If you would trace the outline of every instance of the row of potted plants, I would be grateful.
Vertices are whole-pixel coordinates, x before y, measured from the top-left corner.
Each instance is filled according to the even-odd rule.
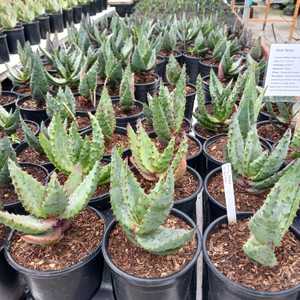
[[[7,0],[0,3],[0,63],[9,62],[9,53],[13,54],[17,54],[17,44],[19,42],[23,46],[26,40],[32,45],[38,45],[41,39],[46,39],[48,33],[62,32],[67,25],[80,23],[83,15],[93,15],[107,8],[107,1],[103,0],[91,1],[93,0],[44,0],[40,1],[32,0],[25,0],[11,1]]]
[[[299,242],[296,228],[289,229],[299,207],[299,160],[299,136],[297,124],[297,105],[281,102],[263,104],[264,95],[259,83],[263,55],[266,51],[260,40],[250,47],[242,72],[237,76],[232,74],[224,80],[225,62],[217,71],[212,69],[207,80],[198,75],[194,91],[197,95],[197,108],[194,114],[197,124],[192,128],[197,139],[190,135],[191,127],[186,111],[188,107],[186,65],[181,66],[173,52],[169,53],[165,77],[168,83],[160,81],[146,98],[139,97],[138,89],[142,82],[153,74],[163,38],[154,31],[161,26],[148,21],[140,23],[113,18],[109,24],[103,23],[96,26],[86,19],[78,31],[70,27],[68,40],[65,45],[56,40],[49,41],[42,60],[27,46],[19,49],[22,66],[18,71],[11,70],[11,77],[15,84],[16,112],[3,112],[4,128],[9,129],[11,124],[19,124],[25,141],[14,150],[11,144],[15,137],[6,130],[2,143],[2,187],[7,195],[15,193],[16,206],[3,205],[7,211],[0,212],[0,219],[4,224],[25,234],[11,233],[5,251],[7,260],[17,272],[22,273],[34,297],[50,299],[64,295],[64,299],[89,299],[99,286],[102,274],[100,245],[102,240],[102,253],[113,274],[114,293],[117,299],[186,299],[194,271],[193,267],[202,247],[206,264],[203,276],[209,276],[210,299],[262,299],[266,297],[296,300],[299,296]],[[228,226],[225,217],[215,220],[226,213],[222,175],[218,169],[208,175],[208,161],[219,167],[225,161],[230,162],[233,169],[238,222]],[[202,241],[195,225],[195,203],[202,187],[201,178],[192,165],[205,177],[203,202],[207,228]],[[274,116],[279,120],[290,121],[272,146],[262,133],[270,133],[270,124],[276,126],[273,132],[278,133]],[[106,228],[98,212],[111,206],[116,220]],[[41,130],[36,134],[29,124],[19,118],[18,109],[24,118],[36,121]],[[266,130],[259,130],[258,118],[269,118]],[[229,60],[227,46],[222,57],[223,62]],[[172,20],[186,24],[200,20]],[[208,138],[214,138],[215,143],[208,144]],[[201,159],[202,146],[207,149]],[[30,215],[25,215],[20,202]],[[89,274],[85,283],[82,274]],[[89,233],[80,231],[83,226]],[[170,210],[173,206],[181,211]],[[30,97],[24,97],[25,90]]]

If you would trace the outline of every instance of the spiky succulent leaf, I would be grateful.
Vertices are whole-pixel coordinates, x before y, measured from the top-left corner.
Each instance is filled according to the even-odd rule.
[[[129,111],[132,107],[134,103],[134,75],[131,71],[130,65],[128,65],[123,74],[123,77],[120,86],[120,103],[124,111]]]
[[[20,114],[19,109],[16,109],[13,113],[12,111],[10,112],[6,111],[0,104],[0,129],[4,130],[8,135],[9,135],[15,132],[18,127],[20,118]],[[1,92],[0,94],[1,96]]]
[[[62,215],[61,214],[61,218],[65,219],[69,219],[72,218],[81,212],[87,205],[91,197],[94,193],[96,190],[98,182],[97,180],[98,176],[99,168],[99,164],[97,161],[91,170],[81,183],[74,191],[69,197],[68,205],[66,207]]]
[[[41,208],[42,200],[45,196],[46,192],[46,188],[39,182],[34,178],[26,172],[16,165],[16,163],[9,159],[8,162],[8,166],[10,174],[11,179],[14,186],[19,199],[26,211],[27,211],[32,215],[39,218],[40,216],[41,218],[45,217],[45,213]]]
[[[16,160],[16,155],[8,138],[4,137],[5,138],[0,139],[0,186],[3,186],[7,184],[11,181],[8,168],[8,161],[9,159]]]
[[[179,63],[178,63],[176,59],[172,54],[169,58],[169,61],[166,67],[166,76],[168,83],[173,84],[171,85],[176,85],[178,80],[179,80],[181,73],[181,67]]]
[[[48,91],[48,81],[41,61],[38,55],[34,54],[32,60],[33,58],[32,66],[32,70],[30,82],[31,93],[34,99],[40,100],[44,100]]]
[[[42,147],[40,144],[39,140],[28,126],[25,121],[21,118],[20,120],[22,129],[24,133],[24,138],[28,145],[37,151],[37,152],[42,153],[44,152]]]
[[[62,187],[59,183],[57,178],[57,174],[54,172],[51,176],[50,181],[47,186],[45,196],[41,204],[41,211],[43,211],[44,215],[45,218],[54,217],[59,217],[64,211],[68,203],[68,199]]]
[[[174,229],[166,228],[161,226],[158,230],[150,234],[142,236],[137,236],[136,238],[138,245],[147,251],[159,255],[163,255],[171,253],[181,248],[189,241],[193,238],[194,234],[194,230],[178,229]]]
[[[63,189],[66,195],[69,197],[75,190],[80,184],[83,180],[84,176],[81,168],[79,165],[75,165],[67,180],[64,184]]]
[[[102,130],[103,136],[107,139],[111,139],[116,127],[116,121],[113,107],[112,102],[107,89],[105,86],[102,91],[101,97],[96,111],[96,117]]]
[[[44,233],[50,230],[54,227],[55,223],[56,222],[49,222],[41,220],[29,215],[17,215],[4,211],[0,211],[0,223],[6,225],[6,226],[18,231],[22,232],[26,234],[33,234],[35,235]]]
[[[265,266],[269,266],[271,267],[277,264],[277,260],[273,250],[279,246],[283,237],[293,222],[300,204],[300,193],[299,176],[297,175],[300,171],[300,160],[297,160],[285,173],[277,182],[269,194],[263,205],[256,213],[250,221],[249,227],[251,233],[251,237],[244,246],[245,253],[252,259]]]
[[[81,71],[80,78],[79,89],[79,93],[86,98],[91,100],[94,104],[95,99],[94,98],[95,91],[97,86],[97,75],[98,65],[97,60],[89,69],[89,70],[84,69]]]

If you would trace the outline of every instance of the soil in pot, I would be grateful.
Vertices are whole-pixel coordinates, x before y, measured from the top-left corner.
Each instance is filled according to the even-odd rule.
[[[236,205],[237,211],[242,212],[255,212],[261,207],[264,202],[269,191],[268,190],[261,193],[256,194],[248,192],[235,182],[234,183],[234,188]],[[207,189],[211,197],[212,197],[223,206],[226,207],[224,188],[223,181],[222,172],[218,172],[211,177],[207,185]]]
[[[4,225],[0,224],[0,248],[1,248],[5,241],[7,236],[7,229]]]
[[[104,232],[104,220],[100,219],[94,211],[90,209],[87,209],[83,211],[72,220],[71,228],[65,232],[63,238],[56,244],[46,246],[42,247],[26,243],[21,239],[21,235],[19,233],[15,233],[11,241],[9,251],[16,263],[26,268],[41,271],[47,271],[62,270],[76,264],[92,253],[99,245],[101,243]]]
[[[145,84],[154,82],[157,78],[155,74],[150,72],[144,72],[140,73],[137,73],[134,75],[135,79],[135,84]]]
[[[142,102],[147,102],[148,94],[151,94],[152,96],[156,93],[159,86],[158,81],[159,76],[152,72],[143,72],[141,73],[137,73],[133,76],[135,76],[135,99]]]
[[[195,94],[196,93],[196,89],[193,85],[187,84],[185,88],[186,97],[187,96],[188,96],[192,94]],[[165,83],[165,87],[166,85],[171,93],[172,91],[177,87],[168,83]]]
[[[207,146],[207,153],[213,158],[218,161],[223,163],[225,160],[225,149],[227,144],[228,138],[227,136],[221,136],[212,143]]]
[[[181,270],[187,263],[191,261],[196,251],[197,245],[197,241],[195,238],[184,246],[183,248],[172,254],[165,256],[154,255],[136,246],[129,241],[119,225],[117,225],[110,234],[108,246],[108,252],[112,261],[118,268],[127,273],[142,278],[162,278],[168,276]],[[190,229],[190,226],[181,219],[170,215],[164,225],[170,228],[177,228]]]
[[[114,102],[113,105],[114,110],[115,114],[116,117],[119,118],[129,117],[135,115],[136,115],[142,112],[143,108],[142,106],[139,106],[135,104],[131,107],[129,111],[124,111],[123,107],[122,106],[119,102]]]
[[[119,98],[120,91],[119,90],[120,86],[119,85],[115,85],[107,84],[106,87],[110,96],[113,98]],[[97,93],[101,94],[104,85],[105,79],[98,79],[97,84]]]
[[[23,86],[18,86],[14,87],[13,91],[18,94],[23,95],[21,96],[26,96],[30,95],[32,91],[31,92],[31,88],[27,85],[21,85]]]
[[[76,97],[75,95],[75,100],[76,110],[78,111],[82,111],[86,112],[95,110],[96,109],[93,104],[91,100],[84,97],[85,96],[78,95]]]
[[[1,200],[1,202],[5,205],[16,203],[18,201],[18,197],[12,184],[6,184],[8,185],[0,186],[0,194],[2,195]],[[29,174],[42,183],[45,183],[48,175],[44,170],[38,166],[28,165],[24,166],[23,164],[22,169],[24,170]]]
[[[46,103],[43,101],[39,101],[35,99],[31,98],[29,98],[25,101],[21,103],[20,102],[20,107],[27,110],[45,110],[46,108]]]
[[[7,94],[3,94],[3,92],[0,96],[0,105],[3,106],[10,104],[16,101],[17,97],[17,96],[12,93]]]
[[[20,127],[19,127],[15,130],[17,131],[9,136],[13,136],[13,142],[22,143],[20,142],[24,141],[24,133],[22,128]],[[35,135],[38,133],[39,129],[38,125],[32,122],[25,121],[26,123],[26,124]],[[0,129],[0,138],[7,136],[7,134],[4,130]]]
[[[17,155],[17,161],[20,163],[30,163],[39,165],[43,165],[49,163],[49,161],[46,155],[42,153],[40,153],[33,148],[28,146],[25,146]]]
[[[88,116],[81,115],[77,115],[76,118],[76,122],[78,127],[80,131],[86,128],[91,126],[91,124],[90,120]]]
[[[272,143],[276,143],[281,139],[285,132],[287,128],[277,123],[267,122],[269,121],[265,122],[260,122],[257,124],[257,128],[259,136],[263,138]]]
[[[300,240],[296,238],[292,232],[288,232],[283,239],[280,247],[276,248],[276,256],[278,260],[278,265],[272,268],[262,266],[251,261],[244,253],[242,247],[248,239],[250,235],[248,225],[248,219],[240,220],[235,224],[222,224],[211,233],[206,243],[209,257],[217,269],[232,281],[246,287],[259,291],[276,292],[288,289],[300,284]]]

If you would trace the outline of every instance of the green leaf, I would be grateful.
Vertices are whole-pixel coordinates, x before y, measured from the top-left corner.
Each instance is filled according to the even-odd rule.
[[[22,129],[24,133],[24,138],[28,145],[37,151],[37,152],[42,153],[43,153],[43,149],[40,144],[39,140],[32,131],[27,125],[25,121],[21,118],[20,119],[20,124],[21,122]]]

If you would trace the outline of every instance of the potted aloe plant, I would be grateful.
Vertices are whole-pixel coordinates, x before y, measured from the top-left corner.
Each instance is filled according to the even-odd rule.
[[[166,67],[166,78],[165,85],[168,86],[169,90],[171,91],[175,88],[176,88],[177,83],[181,76],[185,76],[186,70],[185,65],[182,69],[180,65],[180,64],[176,58],[172,55],[169,57],[169,61]],[[193,84],[187,83],[185,87],[186,101],[185,114],[185,118],[191,120],[194,109],[194,103],[196,92],[196,88]],[[182,75],[180,74],[183,73]]]
[[[108,227],[105,233],[103,245],[103,252],[105,260],[111,270],[115,296],[117,300],[160,299],[166,299],[171,297],[175,300],[185,299],[189,289],[194,265],[200,252],[200,235],[193,221],[184,214],[172,208],[174,189],[174,177],[172,171],[168,171],[166,175],[161,177],[157,184],[149,194],[145,194],[126,164],[115,149],[112,156],[111,185],[111,200],[113,213],[116,218]],[[178,258],[183,251],[185,259]]]
[[[17,26],[17,13],[12,3],[8,2],[4,2],[0,3],[0,27],[3,28],[4,34],[6,34],[7,43],[8,45],[9,51],[12,55],[17,53],[17,44],[19,43],[23,46],[25,42],[24,30],[23,26]]]
[[[35,18],[34,4],[33,4],[31,0],[30,2],[18,0],[14,3],[14,7],[17,13],[17,16],[19,23],[20,21],[24,28],[25,40],[30,42],[31,45],[35,45],[39,44],[41,39],[40,32],[39,23]]]
[[[142,102],[147,102],[147,94],[153,95],[157,91],[158,81],[158,76],[153,72],[156,62],[156,58],[157,48],[159,45],[159,39],[153,40],[155,39],[149,40],[150,33],[145,31],[150,29],[148,25],[144,25],[140,29],[137,40],[131,59],[131,68],[135,75],[135,99]]]
[[[64,185],[60,185],[56,173],[53,173],[48,184],[44,186],[19,168],[13,161],[9,160],[8,164],[11,177],[21,202],[29,215],[16,215],[1,211],[0,216],[1,223],[10,227],[15,230],[10,234],[6,253],[6,257],[10,265],[18,272],[23,275],[33,297],[39,297],[46,300],[57,299],[63,295],[65,299],[89,300],[101,284],[101,273],[102,269],[100,253],[105,224],[103,216],[95,210],[87,206],[90,197],[96,190],[99,167],[98,162],[94,165],[89,173],[83,177],[79,175],[76,166]],[[74,280],[78,282],[74,286]]]
[[[37,21],[38,19],[41,38],[42,39],[47,39],[48,32],[49,34],[50,32],[50,19],[49,15],[46,14],[46,10],[43,1],[27,0],[29,4],[30,2],[31,4],[31,6],[34,11],[36,18]]]
[[[266,299],[295,300],[299,299],[300,283],[299,274],[294,267],[299,264],[299,236],[291,225],[296,215],[300,202],[299,176],[300,168],[300,161],[298,158],[278,181],[268,195],[262,207],[251,218],[251,214],[238,214],[236,223],[228,223],[225,216],[221,217],[211,224],[204,233],[203,242],[204,259],[207,266],[209,279],[209,299],[220,300],[234,299],[241,300],[247,299],[251,300]]]
[[[2,196],[1,201],[4,207],[4,209],[14,213],[24,213],[20,203],[14,187],[11,182],[11,178],[8,169],[8,159],[16,160],[16,154],[8,138],[9,137],[3,137],[0,141],[1,157],[0,172],[0,191]],[[25,171],[33,176],[40,182],[43,184],[47,181],[48,173],[46,169],[40,166],[30,163],[23,163],[19,165],[21,166]]]
[[[82,18],[82,6],[81,6],[79,1],[77,0],[72,0],[72,4],[73,8],[72,7],[73,13],[73,18],[74,24],[76,24],[80,23],[80,22]]]
[[[59,32],[63,32],[64,28],[63,17],[62,11],[62,7],[59,1],[60,0],[42,0],[46,10],[46,12],[49,16],[50,24],[50,29],[51,33]]]
[[[128,123],[132,126],[135,127],[137,120],[143,116],[143,103],[138,101],[134,100],[134,75],[131,71],[129,64],[123,73],[123,77],[120,84],[120,99],[113,100],[113,104],[116,117],[116,125],[122,127],[126,127]]]
[[[42,62],[37,54],[33,54],[32,59],[32,69],[30,77],[30,83],[31,95],[21,98],[17,101],[16,105],[20,110],[22,117],[29,120],[35,121],[39,123],[47,119],[45,99],[48,91],[48,86],[49,88],[48,82]]]
[[[72,10],[73,5],[72,0],[60,0],[60,4],[62,8],[63,13],[63,17],[64,27],[66,28],[72,24],[73,22],[73,8]]]
[[[231,162],[234,173],[234,187],[235,191],[236,205],[238,212],[255,212],[261,207],[269,190],[279,179],[289,166],[282,168],[287,155],[291,138],[291,131],[288,129],[282,138],[270,153],[263,145],[260,140],[257,132],[256,125],[257,118],[262,104],[263,94],[262,92],[258,98],[254,90],[249,88],[251,85],[251,81],[255,83],[255,74],[251,73],[245,88],[246,93],[241,100],[239,108],[232,121],[229,127],[226,155],[226,161]],[[211,215],[213,219],[226,213],[222,175],[219,168],[208,174],[205,180],[205,190],[211,209]]]

